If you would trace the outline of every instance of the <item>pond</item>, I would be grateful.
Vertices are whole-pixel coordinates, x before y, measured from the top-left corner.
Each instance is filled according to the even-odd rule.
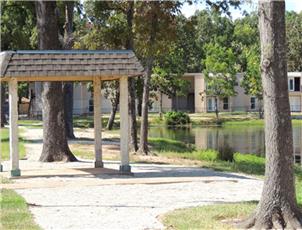
[[[150,127],[149,132],[149,137],[154,137],[167,138],[176,140],[195,145],[197,149],[217,149],[221,146],[228,145],[233,148],[235,152],[255,154],[259,156],[265,156],[265,148],[264,127],[260,126],[234,125],[232,126],[214,127],[201,127],[181,128],[173,129],[165,127]],[[302,153],[302,125],[293,125],[293,135],[294,149],[295,159],[296,163],[301,163]]]

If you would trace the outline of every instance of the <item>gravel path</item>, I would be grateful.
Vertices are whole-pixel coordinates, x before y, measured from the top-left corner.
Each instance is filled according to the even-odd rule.
[[[34,215],[36,222],[44,229],[141,229],[163,229],[162,224],[158,221],[157,216],[173,209],[193,206],[210,204],[218,202],[230,202],[254,200],[259,200],[262,185],[262,181],[231,174],[219,173],[209,170],[204,169],[176,167],[153,165],[137,165],[132,168],[136,172],[134,178],[146,178],[146,182],[149,178],[156,178],[167,179],[159,182],[154,182],[150,184],[143,183],[120,185],[121,184],[108,185],[86,186],[85,182],[81,187],[83,179],[78,177],[70,178],[59,177],[48,180],[66,180],[75,182],[78,180],[77,186],[69,186],[49,188],[23,189],[17,190],[31,205],[30,209]],[[169,183],[169,177],[185,176],[187,177],[192,176],[192,178],[200,177],[200,181]],[[105,180],[102,178],[88,178],[90,180]],[[204,180],[211,177],[211,181]]]
[[[256,200],[260,197],[263,181],[237,174],[217,172],[207,169],[166,165],[146,164],[132,164],[134,176],[86,175],[75,176],[65,175],[49,177],[32,177],[15,180],[19,184],[32,184],[36,183],[53,184],[60,183],[65,186],[39,186],[32,188],[16,189],[18,193],[23,196],[30,205],[30,209],[34,216],[36,222],[44,229],[54,229],[58,230],[71,229],[140,229],[164,229],[157,217],[162,214],[174,209],[217,203]],[[39,163],[34,161],[35,157],[30,160],[20,162],[21,169],[51,169],[92,167],[93,163],[90,161],[61,164]],[[38,147],[32,143],[25,146],[32,155],[37,155]],[[104,167],[118,169],[118,162],[107,162]],[[39,135],[35,136],[31,133],[25,132],[27,138],[38,139]]]

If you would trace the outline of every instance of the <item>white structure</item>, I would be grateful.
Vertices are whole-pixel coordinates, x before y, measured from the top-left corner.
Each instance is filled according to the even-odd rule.
[[[0,82],[5,81],[9,83],[9,96],[10,146],[11,176],[20,176],[18,142],[18,111],[17,107],[18,93],[17,94],[18,81],[26,82],[35,82],[64,81],[69,82],[80,81],[92,81],[94,86],[94,125],[95,147],[95,167],[103,167],[102,156],[101,123],[99,119],[101,116],[101,80],[115,80],[119,79],[121,95],[120,99],[121,111],[121,129],[120,133],[121,145],[121,160],[120,171],[128,174],[131,170],[129,163],[129,124],[128,101],[128,77],[138,76],[143,74],[143,69],[132,51],[84,51],[42,50],[40,51],[12,51],[0,53]]]

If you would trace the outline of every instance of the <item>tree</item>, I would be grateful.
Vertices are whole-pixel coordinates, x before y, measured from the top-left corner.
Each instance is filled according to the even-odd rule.
[[[67,141],[64,116],[64,108],[62,83],[57,82],[45,82],[43,85],[42,99],[43,125],[43,149],[40,157],[40,161],[48,162],[55,161],[75,161],[77,160],[70,150]],[[56,2],[48,2],[40,0],[35,2],[36,6],[37,23],[39,38],[39,49],[45,50],[61,49],[58,34],[58,30]]]
[[[205,92],[200,93],[206,93],[206,96],[214,97],[215,103],[215,109],[216,119],[218,123],[219,117],[219,107],[218,100],[221,99],[236,95],[234,88],[236,81],[236,71],[237,73],[236,65],[236,61],[235,56],[232,50],[233,49],[221,47],[219,44],[210,43],[205,46],[207,51],[206,54],[206,58],[204,62],[205,69],[204,71],[206,83],[206,88]]]
[[[182,3],[170,1],[149,1],[147,2],[139,2],[136,9],[135,25],[134,29],[137,35],[135,42],[136,51],[139,57],[143,62],[145,66],[145,73],[143,87],[142,110],[139,153],[148,154],[148,112],[149,102],[150,80],[155,59],[158,54],[167,52],[167,44],[173,39],[175,32],[175,18]]]
[[[104,90],[104,96],[105,98],[110,100],[111,104],[111,111],[109,119],[106,127],[108,130],[112,130],[115,118],[116,113],[118,109],[119,102],[120,96],[119,85],[119,81],[104,81],[102,85],[102,87]]]
[[[260,229],[302,229],[302,213],[297,204],[295,188],[292,126],[291,124],[287,77],[286,43],[285,22],[285,1],[263,0],[259,0],[259,16],[261,51],[261,72],[264,94],[265,128],[266,163],[265,174],[262,196],[253,216],[244,224],[244,227]]]
[[[81,37],[80,41],[76,42],[76,48],[83,47],[91,49],[124,49],[135,50],[134,44],[133,23],[134,11],[135,5],[133,1],[123,2],[103,2],[97,1],[95,2],[85,2],[85,9],[87,16],[93,25],[91,30],[84,29],[84,33]],[[136,152],[138,148],[137,143],[137,130],[135,102],[136,91],[134,79],[129,79],[129,106],[131,121],[131,140],[133,148]],[[108,119],[107,128],[111,129],[113,125],[115,115],[117,111],[119,102],[119,86],[118,82],[106,82],[103,86],[106,92],[107,97],[110,98],[112,108],[109,121]]]
[[[0,92],[1,90],[0,95],[1,102],[0,104],[1,108],[0,109],[1,112],[0,117],[0,127],[4,127],[5,124],[7,124],[7,120],[6,119],[4,110],[5,104],[5,88],[6,88],[4,84],[2,82],[1,84]]]
[[[171,98],[175,96],[182,96],[186,94],[189,88],[189,82],[181,78],[182,75],[179,75],[172,73],[167,72],[166,70],[157,66],[153,68],[153,73],[151,79],[151,89],[159,93],[160,108],[159,111],[160,118],[162,118],[162,112],[163,114],[162,105],[162,95],[164,94],[170,97]]]
[[[246,72],[248,67],[247,66],[248,58],[250,58],[251,54],[255,54],[255,52],[258,52],[258,58],[260,63],[260,42],[258,24],[258,17],[256,13],[257,12],[253,12],[240,19],[236,19],[234,23],[234,38],[232,42],[232,46],[234,51],[237,58],[237,63],[239,66],[239,71]]]
[[[10,50],[26,49],[28,50],[37,48],[36,41],[36,29],[35,25],[36,21],[35,10],[34,2],[2,1],[0,5],[1,19],[1,50]],[[21,97],[28,94],[28,83],[23,83],[18,84],[19,100],[20,104]],[[1,89],[2,97],[0,106],[4,109],[5,97],[5,92],[7,87],[1,82]],[[5,111],[1,110],[1,127],[7,123],[4,112]]]
[[[129,91],[129,106],[131,125],[130,124],[131,136],[131,140],[132,146],[135,152],[138,150],[137,126],[136,113],[136,103],[135,99],[136,99],[135,79],[131,78],[129,78],[129,85],[128,83]],[[134,8],[134,1],[130,1],[127,5],[126,12],[127,21],[128,35],[126,41],[126,49],[133,50],[134,50],[134,41],[133,28]]]
[[[67,82],[63,84],[64,104],[65,124],[66,130],[66,134],[68,138],[73,139],[75,138],[73,126],[73,90],[74,84],[71,82]],[[65,11],[65,15],[64,36],[64,49],[68,49],[66,50],[72,49],[74,41],[73,34],[73,19],[74,1],[66,1],[65,3],[64,1]]]
[[[263,117],[263,110],[262,105],[263,95],[263,91],[261,79],[260,66],[260,56],[258,46],[257,47],[253,47],[249,48],[246,52],[246,57],[247,61],[246,66],[246,72],[241,83],[241,85],[244,89],[246,94],[254,96],[258,99],[259,103],[259,118],[262,119]]]

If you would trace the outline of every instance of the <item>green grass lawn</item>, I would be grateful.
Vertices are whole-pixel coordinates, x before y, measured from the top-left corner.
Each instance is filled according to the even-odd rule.
[[[15,191],[6,189],[1,189],[0,198],[0,229],[22,229],[27,230],[36,229],[40,229],[34,222],[32,216],[24,199],[19,195]],[[9,130],[6,128],[0,128],[1,148],[1,160],[9,160]],[[20,137],[19,142],[19,146],[20,158],[23,158],[25,155],[25,149],[23,140]],[[11,183],[10,179],[0,177],[0,183]]]
[[[0,136],[1,146],[0,144],[1,152],[0,150],[1,156],[1,160],[8,160],[9,158],[9,130],[6,128],[1,128],[0,131]],[[21,160],[24,156],[25,158],[25,152],[24,142],[22,138],[19,138],[19,148],[20,158]]]
[[[223,124],[224,126],[239,125],[257,126],[264,126],[264,120],[258,119],[252,119],[248,120],[230,121],[225,121]],[[292,125],[302,125],[302,120],[300,119],[292,119]]]
[[[40,227],[35,224],[33,218],[33,217],[28,208],[28,206],[25,200],[13,190],[3,189],[1,190],[0,199],[0,205],[1,209],[0,218],[0,229],[20,229],[29,230],[40,229]]]
[[[245,203],[229,204],[209,205],[186,209],[181,209],[169,212],[162,217],[161,220],[163,222],[167,229],[180,229],[184,230],[195,229],[215,229],[219,230],[226,229],[234,229],[231,224],[226,223],[229,221],[241,219],[249,215],[256,208],[257,202],[243,202]]]

